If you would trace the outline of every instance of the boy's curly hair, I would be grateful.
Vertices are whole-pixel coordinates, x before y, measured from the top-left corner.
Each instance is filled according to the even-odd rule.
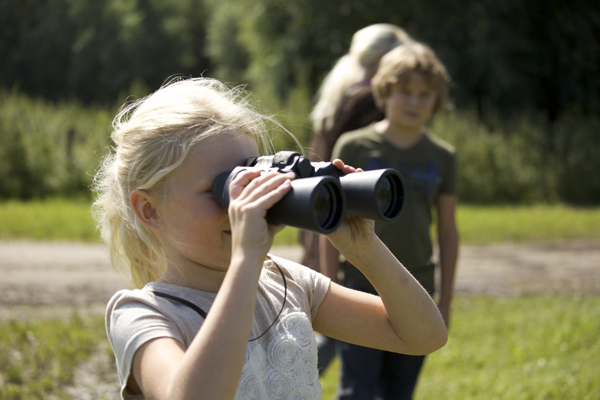
[[[437,57],[431,48],[423,44],[415,42],[411,42],[392,50],[382,57],[378,70],[372,81],[372,86],[374,97],[379,108],[383,110],[385,101],[391,94],[394,85],[403,84],[409,79],[411,74],[415,72],[421,74],[430,85],[437,95],[436,103],[434,109],[434,113],[439,111],[444,108],[449,106],[448,90],[451,80],[449,75],[445,67]]]

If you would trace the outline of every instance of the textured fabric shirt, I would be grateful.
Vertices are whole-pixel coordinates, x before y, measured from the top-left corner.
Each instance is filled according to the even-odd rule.
[[[434,265],[431,260],[433,251],[430,230],[432,222],[432,210],[440,194],[456,194],[457,172],[455,150],[450,144],[429,133],[424,133],[417,143],[406,149],[401,149],[393,145],[382,135],[377,133],[372,124],[361,129],[346,133],[341,136],[333,149],[332,158],[340,158],[347,164],[367,170],[386,168],[393,168],[399,171],[403,178],[405,187],[404,209],[399,219],[393,223],[376,222],[376,233],[399,260],[432,295],[434,290]],[[367,279],[354,267],[345,262],[341,265],[345,275],[344,281],[373,289]]]
[[[259,339],[248,343],[245,362],[235,399],[285,399],[290,398],[321,399],[321,389],[317,368],[317,349],[312,327],[312,322],[331,282],[324,276],[298,264],[271,255],[271,260],[266,261],[260,277],[255,311],[249,339],[257,338],[276,320],[275,324]],[[140,290],[123,290],[116,293],[107,305],[106,320],[107,333],[116,358],[118,372],[121,384],[121,395],[123,399],[144,399],[143,395],[132,396],[125,386],[130,375],[134,353],[145,343],[155,338],[166,337],[176,339],[187,349],[205,321],[192,308],[178,302],[155,296],[152,291],[160,292],[186,300],[208,313],[217,294],[168,284],[150,283]],[[287,287],[287,297],[285,293],[284,281],[275,263],[282,269]],[[278,318],[285,297],[285,306]]]

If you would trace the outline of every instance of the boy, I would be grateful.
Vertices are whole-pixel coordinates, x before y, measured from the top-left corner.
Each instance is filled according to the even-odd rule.
[[[332,159],[339,158],[346,163],[368,170],[383,168],[396,168],[405,180],[405,207],[399,220],[392,224],[377,223],[375,231],[395,255],[432,296],[434,292],[434,264],[432,260],[432,242],[429,231],[432,220],[431,209],[436,207],[438,219],[437,232],[440,251],[441,287],[438,307],[448,326],[459,240],[455,220],[456,194],[456,161],[453,147],[425,130],[425,126],[430,117],[446,105],[449,79],[445,68],[429,47],[418,43],[410,43],[392,50],[383,57],[372,84],[377,105],[385,112],[385,119],[358,130],[343,134],[334,147]],[[342,370],[339,399],[372,399],[378,395],[385,399],[411,399],[424,357],[396,354],[340,343]],[[346,261],[342,261],[341,268],[344,274],[343,284],[348,287],[374,293],[372,285],[359,271]],[[327,241],[322,239],[322,272],[335,280],[339,264],[337,251]]]

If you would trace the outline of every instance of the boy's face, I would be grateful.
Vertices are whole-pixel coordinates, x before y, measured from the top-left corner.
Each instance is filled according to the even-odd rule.
[[[385,111],[386,117],[392,125],[403,130],[416,131],[421,129],[433,114],[435,108],[437,97],[437,93],[423,75],[417,72],[412,72],[404,81],[397,84],[393,87],[391,93],[385,100]]]

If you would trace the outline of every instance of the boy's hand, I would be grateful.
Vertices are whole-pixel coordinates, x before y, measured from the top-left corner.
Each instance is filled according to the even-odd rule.
[[[375,221],[347,214],[342,223],[338,229],[327,236],[333,245],[341,252],[345,255],[353,254],[354,253],[358,254],[367,248],[371,247],[377,237],[374,231]],[[332,162],[344,174],[364,172],[361,168],[356,168],[344,164],[342,160],[337,159]]]

